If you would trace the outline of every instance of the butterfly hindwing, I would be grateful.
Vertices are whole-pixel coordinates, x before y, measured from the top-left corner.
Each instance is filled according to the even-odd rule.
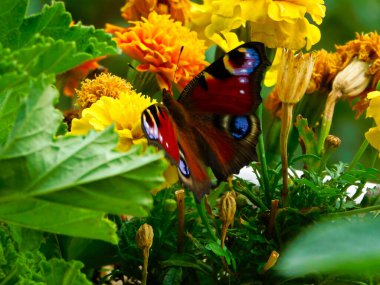
[[[143,111],[141,119],[142,128],[146,136],[150,143],[157,146],[165,151],[168,157],[173,164],[177,165],[178,173],[181,180],[186,186],[193,190],[199,201],[203,194],[208,193],[211,185],[206,170],[205,164],[199,159],[193,159],[198,158],[202,155],[201,151],[198,147],[199,143],[194,143],[197,139],[194,132],[179,128],[177,122],[182,120],[174,120],[166,107],[160,104],[154,104]],[[172,103],[176,105],[176,101],[164,90],[163,97],[173,101]]]
[[[169,93],[164,90],[163,95],[164,106],[158,104],[150,106],[142,113],[142,127],[150,143],[155,144],[165,150],[171,161],[177,165],[180,178],[196,195],[199,200],[210,189],[211,183],[206,171],[207,167],[211,168],[217,178],[221,180],[234,173],[238,172],[241,168],[257,158],[255,149],[260,131],[260,122],[254,113],[262,100],[260,95],[263,73],[269,62],[266,57],[264,45],[260,43],[246,43],[226,54],[208,67],[187,85],[177,101]]]

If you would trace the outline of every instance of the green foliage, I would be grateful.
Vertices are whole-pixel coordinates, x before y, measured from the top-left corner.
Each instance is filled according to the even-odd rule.
[[[280,273],[288,277],[297,277],[309,274],[322,273],[327,273],[336,275],[340,275],[344,274],[354,276],[362,276],[367,277],[375,274],[377,280],[379,280],[378,269],[380,265],[380,245],[378,237],[380,233],[380,220],[375,217],[367,217],[363,218],[340,219],[322,222],[308,229],[299,235],[287,248],[284,252],[276,269]]]
[[[137,147],[126,153],[121,153],[114,151],[117,138],[111,127],[100,133],[90,133],[87,137],[55,136],[62,121],[62,114],[53,107],[58,98],[58,92],[52,86],[55,80],[55,75],[74,67],[89,59],[116,52],[115,46],[108,34],[90,27],[76,26],[70,27],[71,17],[60,2],[45,7],[41,13],[24,18],[27,1],[3,1],[0,6],[3,11],[12,11],[12,18],[6,13],[1,16],[8,29],[4,29],[0,34],[2,54],[0,58],[0,118],[2,123],[0,130],[0,166],[2,170],[0,174],[0,220],[22,226],[57,233],[104,240],[113,243],[117,242],[116,229],[113,223],[104,218],[105,213],[125,213],[137,216],[147,215],[152,202],[150,190],[162,184],[163,180],[162,174],[166,166],[161,154],[149,149],[143,154]],[[148,178],[142,179],[147,171],[152,174]]]
[[[40,232],[35,232],[30,230],[21,234],[23,230],[18,228],[13,228],[13,235],[11,229],[3,225],[0,228],[0,283],[6,285],[54,285],[58,284],[73,285],[90,285],[91,283],[81,271],[83,264],[78,261],[68,261],[58,258],[54,258],[47,260],[45,256],[38,250],[44,238]],[[17,242],[12,236],[19,236]],[[14,231],[19,231],[18,235],[14,235]],[[32,242],[29,240],[32,236]]]

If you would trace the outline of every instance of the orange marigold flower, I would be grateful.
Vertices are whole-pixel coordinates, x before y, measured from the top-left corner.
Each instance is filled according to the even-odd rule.
[[[190,21],[190,1],[188,0],[131,0],[127,0],[126,4],[121,8],[122,17],[129,21],[133,20],[133,21],[142,19],[140,17],[147,17],[153,10],[159,14],[167,14],[171,16],[174,20],[182,22],[184,25]]]
[[[76,89],[77,97],[78,95],[77,104],[83,109],[89,107],[101,97],[103,96],[115,98],[119,98],[119,93],[129,93],[132,89],[132,85],[128,82],[121,78],[113,75],[109,73],[102,73],[93,80],[87,79],[83,82],[80,89]]]
[[[324,50],[321,50],[316,53],[316,59],[313,70],[311,79],[308,87],[306,93],[311,93],[317,90],[331,90],[331,86],[332,82],[340,68],[341,64],[341,60],[339,56],[335,53],[330,53]]]
[[[142,17],[142,21],[136,21],[131,23],[135,26],[119,31],[115,31],[114,25],[110,28],[106,27],[107,32],[114,32],[116,42],[124,53],[140,62],[137,68],[138,71],[155,73],[158,82],[161,88],[171,89],[171,81],[177,84],[180,89],[184,88],[193,77],[203,70],[207,63],[205,60],[205,52],[206,48],[204,41],[197,39],[197,33],[191,31],[179,22],[171,19],[169,15],[160,15],[155,12],[151,12],[147,19]],[[185,47],[184,48],[180,57],[181,47]],[[178,59],[180,63],[177,65]]]

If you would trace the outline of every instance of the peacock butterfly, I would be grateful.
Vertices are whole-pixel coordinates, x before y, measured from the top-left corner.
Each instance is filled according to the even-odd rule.
[[[261,131],[259,120],[254,113],[262,100],[260,95],[261,87],[261,82],[265,68],[270,64],[265,54],[265,48],[262,43],[254,42],[248,42],[232,50],[206,68],[199,74],[185,87],[178,100],[174,99],[170,93],[164,89],[162,97],[163,104],[154,104],[143,111],[141,118],[142,128],[150,144],[156,145],[164,150],[173,164],[177,165],[179,177],[185,185],[193,191],[198,201],[211,190],[211,182],[206,170],[209,166],[218,180],[224,180],[230,175],[237,172],[244,166],[252,161],[257,160],[256,147],[258,137]]]

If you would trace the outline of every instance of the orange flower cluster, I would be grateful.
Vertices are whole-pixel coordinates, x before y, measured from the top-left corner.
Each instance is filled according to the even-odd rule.
[[[366,89],[362,93],[357,96],[349,97],[349,100],[360,98],[353,107],[356,112],[356,119],[365,111],[368,106],[369,102],[366,97],[367,93],[373,90],[380,78],[380,36],[375,32],[365,34],[357,34],[355,40],[350,41],[343,45],[336,46],[336,53],[329,53],[324,50],[318,51],[311,79],[308,87],[306,93],[312,93],[316,91],[320,91],[327,94],[332,88],[332,84],[337,74],[342,70],[356,57],[360,60],[370,64],[367,74],[372,77],[371,81]],[[276,92],[273,92],[268,98],[265,105],[272,113],[278,115],[278,112],[281,108],[281,103]]]
[[[77,102],[76,100],[77,105],[83,109],[89,107],[103,96],[115,98],[119,98],[119,93],[127,93],[132,91],[132,86],[130,83],[119,77],[108,73],[102,73],[94,79],[86,79],[81,85],[80,90],[76,89],[76,93],[78,97]]]
[[[116,36],[115,40],[120,49],[126,54],[140,63],[137,67],[137,71],[155,73],[160,87],[170,90],[172,81],[178,85],[179,89],[183,89],[192,78],[204,69],[207,64],[205,60],[205,52],[206,48],[204,41],[197,39],[197,32],[192,32],[177,21],[170,19],[170,15],[160,15],[155,12],[151,12],[147,18],[142,18],[142,21],[131,22],[134,26],[127,28],[122,28],[111,25],[106,25],[106,31],[112,33]],[[180,50],[184,47],[183,51]]]
[[[147,18],[149,14],[154,11],[160,14],[166,14],[170,15],[172,19],[182,22],[184,25],[190,21],[190,1],[188,0],[131,0],[127,0],[126,4],[121,8],[122,16],[124,18],[128,21],[132,21],[139,20],[143,17]]]

